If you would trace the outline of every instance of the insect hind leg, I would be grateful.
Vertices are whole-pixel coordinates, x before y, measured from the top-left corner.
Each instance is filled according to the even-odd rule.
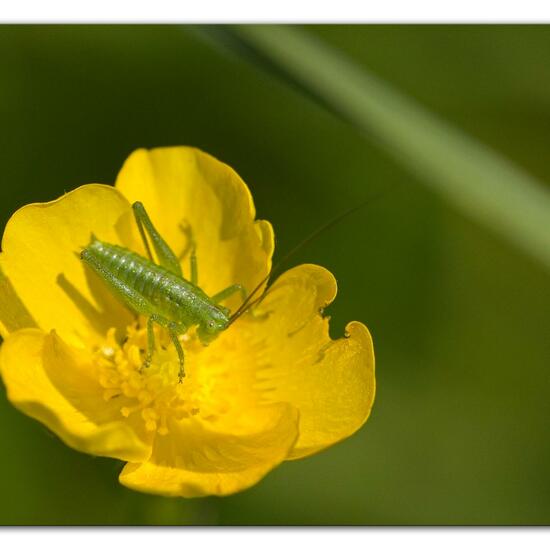
[[[182,261],[189,252],[190,254],[190,280],[194,285],[198,285],[198,267],[196,253],[196,242],[194,238],[192,227],[186,222],[182,222],[179,226],[180,230],[187,236],[187,244],[178,257],[179,261]]]
[[[182,276],[181,267],[178,259],[175,254],[153,225],[142,203],[140,202],[134,202],[132,206],[137,226],[150,260],[154,262],[147,237],[147,234],[150,238],[160,265],[178,276]]]

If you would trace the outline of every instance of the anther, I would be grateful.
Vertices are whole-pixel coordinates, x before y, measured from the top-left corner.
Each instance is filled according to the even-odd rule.
[[[144,429],[162,436],[169,433],[168,425],[171,420],[180,420],[199,413],[198,403],[183,394],[185,390],[181,385],[186,375],[181,356],[179,362],[174,358],[156,363],[156,357],[147,357],[141,349],[146,334],[144,329],[133,330],[128,328],[129,341],[123,345],[114,338],[114,330],[110,330],[105,342],[97,350],[97,376],[103,390],[102,397],[107,402],[115,398],[120,398],[120,415],[126,419],[138,413]],[[146,375],[141,371],[150,367]],[[160,352],[158,357],[164,359],[164,355]],[[189,382],[190,386],[194,385],[192,378]],[[175,383],[177,374],[179,383]]]

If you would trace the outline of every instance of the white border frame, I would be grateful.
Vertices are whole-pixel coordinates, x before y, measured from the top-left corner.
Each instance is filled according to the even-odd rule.
[[[390,22],[407,23],[470,23],[475,22],[508,23],[538,23],[550,20],[550,3],[546,0],[524,0],[520,2],[507,0],[384,0],[380,1],[366,0],[281,0],[269,2],[253,0],[73,0],[3,0],[0,7],[0,22],[9,23],[244,23],[382,23]]]

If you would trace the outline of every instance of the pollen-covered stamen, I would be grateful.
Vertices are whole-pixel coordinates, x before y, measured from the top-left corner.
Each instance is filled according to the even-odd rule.
[[[162,328],[157,328],[156,339],[157,347],[148,367],[144,366],[147,342],[146,329],[139,326],[129,326],[127,330],[127,336],[121,343],[117,341],[114,328],[109,329],[105,342],[96,352],[99,382],[104,389],[103,396],[105,400],[121,399],[120,415],[125,419],[138,414],[147,431],[154,432],[164,435],[169,432],[168,423],[170,418],[179,420],[201,413],[201,401],[205,394],[194,373],[192,362],[183,383],[178,383],[179,360],[166,332]],[[186,349],[196,348],[200,351],[200,343],[192,336],[187,334],[179,339]]]

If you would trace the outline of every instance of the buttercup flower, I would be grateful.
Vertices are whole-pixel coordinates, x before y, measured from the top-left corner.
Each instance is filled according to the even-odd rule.
[[[336,280],[324,267],[303,264],[279,276],[258,308],[258,315],[244,314],[206,348],[191,329],[179,339],[185,351],[185,378],[178,384],[178,357],[164,329],[156,328],[157,347],[150,368],[141,368],[147,344],[145,322],[125,307],[78,257],[78,252],[90,242],[90,236],[146,254],[132,216],[131,203],[142,201],[157,229],[177,255],[186,248],[188,235],[181,227],[186,223],[193,229],[197,246],[199,285],[209,296],[234,283],[241,283],[250,291],[270,271],[274,240],[271,224],[256,219],[250,190],[231,168],[199,150],[183,147],[135,151],[125,162],[114,186],[94,184],[83,186],[50,203],[25,205],[12,216],[5,229],[0,258],[0,331],[4,341],[0,353],[0,370],[10,401],[20,410],[43,423],[71,447],[84,452],[127,461],[119,481],[131,489],[171,496],[225,495],[248,488],[283,461],[309,456],[351,435],[365,423],[374,399],[374,359],[371,337],[363,323],[349,322],[345,337],[331,341],[322,309],[336,297]],[[241,303],[237,294],[224,303],[234,311]],[[182,262],[184,277],[189,275],[187,262]]]

